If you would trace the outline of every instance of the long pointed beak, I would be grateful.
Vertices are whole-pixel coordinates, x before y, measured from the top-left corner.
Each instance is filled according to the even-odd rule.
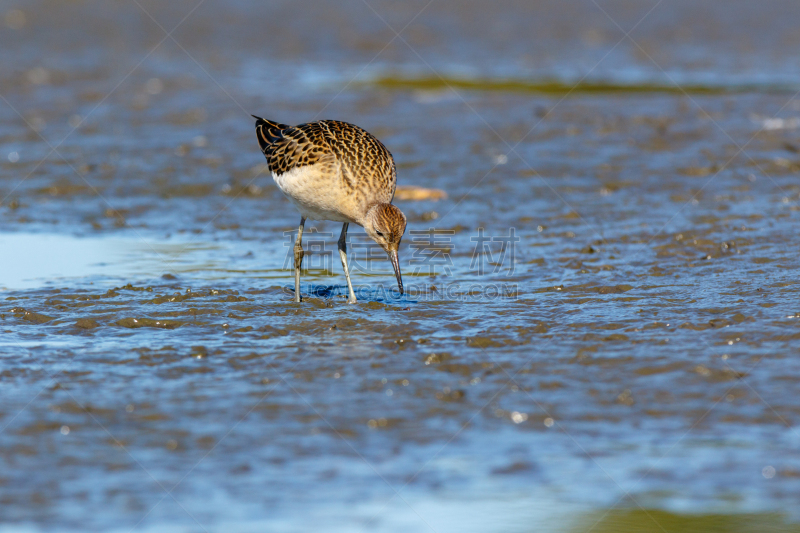
[[[398,284],[400,294],[403,296],[404,292],[398,256],[397,250],[393,250],[388,252],[389,258],[391,262],[395,272]]]

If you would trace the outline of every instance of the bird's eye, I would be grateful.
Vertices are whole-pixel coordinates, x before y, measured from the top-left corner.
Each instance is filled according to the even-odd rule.
[[[378,236],[383,237],[384,237],[383,233],[379,231],[377,233]]]

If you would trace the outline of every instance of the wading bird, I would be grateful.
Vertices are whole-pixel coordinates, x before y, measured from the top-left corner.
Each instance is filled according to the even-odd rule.
[[[396,188],[396,168],[392,155],[378,139],[358,126],[339,121],[325,120],[294,126],[289,126],[253,116],[259,144],[276,184],[301,213],[301,219],[294,249],[295,277],[295,301],[300,302],[300,269],[304,254],[301,241],[306,219],[327,220],[344,223],[338,245],[349,293],[348,303],[355,303],[356,299],[349,273],[346,254],[346,236],[349,224],[354,223],[363,227],[368,235],[387,253],[395,272],[400,294],[404,293],[398,257],[398,248],[406,227],[406,218],[400,209],[391,204]]]

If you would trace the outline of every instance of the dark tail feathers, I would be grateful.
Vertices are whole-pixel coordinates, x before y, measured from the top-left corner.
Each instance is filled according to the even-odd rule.
[[[288,129],[290,126],[268,120],[252,115],[256,120],[255,127],[258,139],[262,152],[266,153],[266,151],[269,146],[283,137],[282,130]]]

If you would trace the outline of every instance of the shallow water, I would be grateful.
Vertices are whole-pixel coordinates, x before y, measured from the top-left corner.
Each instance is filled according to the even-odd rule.
[[[800,468],[798,329],[797,234],[800,159],[797,3],[691,2],[541,2],[533,10],[524,2],[403,3],[203,2],[42,2],[3,3],[0,62],[0,247],[0,380],[0,531],[309,531],[606,531],[757,530],[797,527]],[[289,251],[299,217],[269,178],[253,135],[250,112],[290,123],[329,117],[357,123],[380,137],[395,155],[401,184],[443,189],[447,199],[395,202],[410,218],[400,255],[408,294],[397,295],[389,263],[370,249],[360,228],[350,232],[351,262],[360,303],[348,306],[335,244],[340,229],[333,223],[308,223],[302,305],[293,304]]]

